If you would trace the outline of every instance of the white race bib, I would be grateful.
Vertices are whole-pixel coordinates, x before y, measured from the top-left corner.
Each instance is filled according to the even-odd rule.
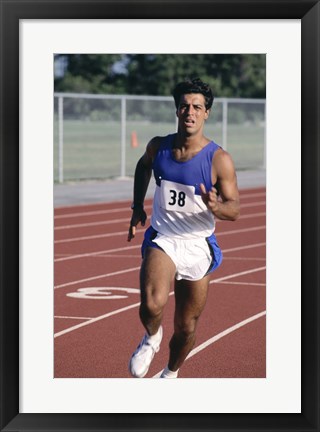
[[[160,203],[161,207],[165,209],[170,211],[187,212],[195,212],[195,187],[177,183],[165,180],[162,180],[160,190],[161,188],[161,199]]]

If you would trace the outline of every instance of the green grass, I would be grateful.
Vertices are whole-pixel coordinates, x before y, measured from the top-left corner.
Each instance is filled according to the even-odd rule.
[[[264,127],[257,125],[234,125],[228,125],[227,146],[227,150],[231,155],[237,169],[254,169],[263,167],[264,163]],[[206,130],[208,137],[213,137],[214,141],[222,145],[222,127],[218,125],[214,126],[214,125]]]
[[[64,148],[63,153],[64,181],[92,179],[105,179],[120,176],[121,158],[121,135],[120,122],[114,122],[70,120],[64,120]],[[228,136],[227,149],[232,156],[237,169],[255,168],[263,166],[264,150],[264,127],[252,124],[250,125],[228,125]],[[126,151],[126,176],[132,176],[138,159],[142,154],[148,141],[155,135],[164,135],[175,132],[176,127],[173,119],[172,123],[127,122]],[[221,124],[206,124],[205,135],[219,144],[222,144],[222,131]],[[55,120],[54,129],[54,179],[58,182],[58,126]],[[131,134],[133,130],[137,133],[139,147],[131,148]]]

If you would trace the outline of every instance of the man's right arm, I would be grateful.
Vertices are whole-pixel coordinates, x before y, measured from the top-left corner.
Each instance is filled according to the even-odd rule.
[[[144,227],[147,216],[144,210],[144,201],[150,180],[152,172],[152,163],[157,151],[159,143],[159,138],[155,136],[148,144],[145,152],[138,162],[135,170],[134,181],[134,187],[132,209],[133,211],[129,229],[128,237],[128,241],[135,237],[136,227],[140,222]]]

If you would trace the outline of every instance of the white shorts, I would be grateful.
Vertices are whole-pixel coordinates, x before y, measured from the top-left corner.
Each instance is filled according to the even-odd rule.
[[[144,241],[142,245],[142,256],[144,257],[145,251],[147,247],[159,248],[165,252],[172,260],[176,267],[176,273],[175,277],[178,281],[182,279],[189,280],[199,280],[216,269],[222,263],[222,253],[218,245],[214,233],[210,237],[193,239],[184,239],[166,236],[159,233],[150,226],[145,234]]]

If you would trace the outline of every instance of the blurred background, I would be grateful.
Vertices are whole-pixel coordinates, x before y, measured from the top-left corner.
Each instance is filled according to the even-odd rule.
[[[54,59],[54,161],[55,205],[71,203],[74,194],[81,188],[83,201],[88,184],[95,183],[96,201],[104,198],[97,192],[106,193],[105,182],[117,181],[117,189],[129,190],[124,195],[119,191],[118,199],[126,198],[131,189],[135,166],[149,140],[155,135],[165,135],[176,132],[176,118],[172,92],[175,85],[187,78],[199,77],[212,87],[215,98],[209,119],[206,123],[205,134],[232,154],[238,174],[242,178],[249,178],[252,186],[265,180],[266,130],[266,56],[262,54],[71,54],[55,54]],[[63,202],[62,194],[70,197]]]

